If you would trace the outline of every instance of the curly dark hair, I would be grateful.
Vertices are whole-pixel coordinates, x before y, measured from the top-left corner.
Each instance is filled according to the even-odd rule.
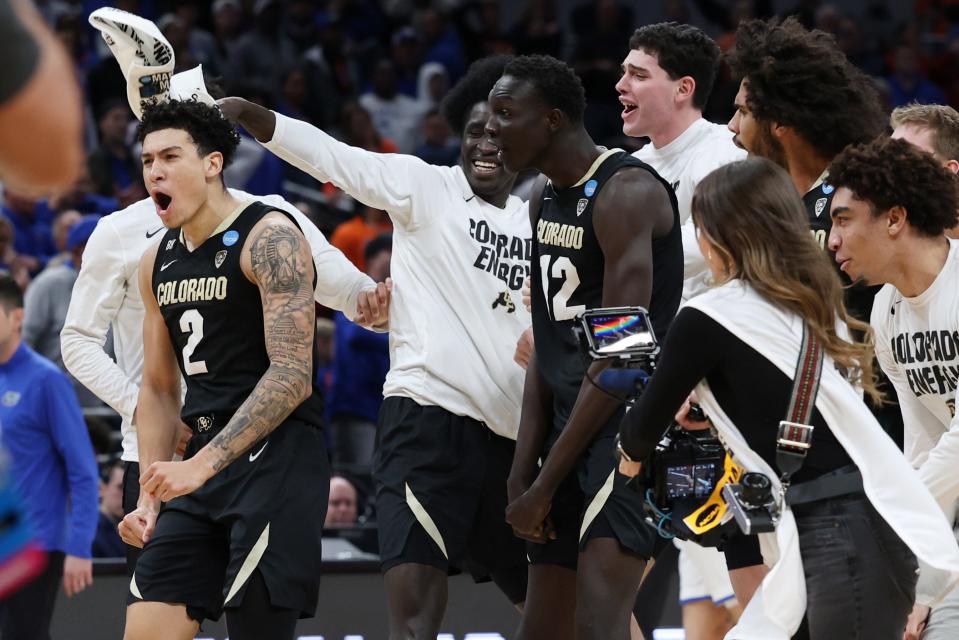
[[[849,144],[868,142],[885,131],[886,117],[875,85],[864,73],[851,64],[836,44],[834,37],[820,30],[807,31],[793,16],[780,22],[776,19],[742,22],[737,30],[735,48],[727,53],[727,60],[735,75],[745,80],[748,88],[747,107],[759,121],[775,122],[792,128],[824,156],[832,158]]]
[[[509,55],[497,55],[480,59],[473,63],[469,68],[466,75],[449,91],[441,103],[440,110],[453,131],[459,135],[464,131],[470,112],[477,103],[487,101],[490,92],[497,81],[503,74],[505,67],[514,57]]]
[[[656,57],[659,65],[673,81],[685,76],[691,76],[696,83],[692,101],[693,106],[701,110],[707,101],[712,89],[719,65],[720,50],[717,44],[700,29],[692,25],[665,22],[645,26],[636,30],[630,40],[630,49],[641,49]]]
[[[195,100],[171,100],[147,107],[144,111],[142,119],[136,131],[136,139],[142,143],[148,133],[164,129],[181,129],[188,133],[197,146],[198,152],[202,157],[217,150],[223,155],[223,167],[227,168],[232,160],[240,140],[237,130],[222,114],[219,109]]]
[[[546,104],[563,112],[573,124],[581,124],[586,105],[585,91],[580,79],[568,64],[549,55],[516,56],[505,68],[504,75],[527,81],[535,87]]]
[[[895,206],[901,206],[906,210],[908,223],[921,234],[934,237],[955,226],[959,220],[959,180],[932,155],[901,139],[892,139],[885,136],[868,143],[850,146],[838,155],[829,167],[829,183],[836,187],[847,187],[858,199],[870,202],[874,216]]]

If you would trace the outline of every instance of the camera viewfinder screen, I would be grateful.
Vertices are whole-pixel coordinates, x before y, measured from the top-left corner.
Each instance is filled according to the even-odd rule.
[[[671,499],[692,497],[697,498],[705,498],[709,496],[712,490],[715,479],[715,467],[711,464],[695,464],[691,465],[668,466],[666,470],[666,496]]]
[[[614,353],[627,350],[650,349],[655,348],[655,340],[647,324],[647,315],[629,314],[626,315],[593,316],[588,319],[594,348],[598,353]]]

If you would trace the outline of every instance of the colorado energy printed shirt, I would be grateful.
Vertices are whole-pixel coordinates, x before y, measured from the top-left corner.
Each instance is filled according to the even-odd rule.
[[[896,387],[905,427],[905,455],[912,465],[918,469],[925,484],[947,514],[952,514],[959,494],[959,474],[955,462],[959,457],[959,422],[956,418],[956,391],[959,378],[959,289],[955,286],[959,279],[959,241],[950,240],[950,250],[943,268],[929,288],[915,298],[904,297],[893,285],[886,284],[876,296],[870,321],[875,331],[876,354],[881,367]]]
[[[273,139],[264,146],[286,161],[325,182],[330,182],[362,203],[387,212],[394,224],[391,271],[395,285],[390,310],[390,367],[383,395],[406,397],[422,405],[431,405],[484,422],[496,434],[516,439],[525,373],[513,360],[516,341],[532,320],[522,304],[520,290],[529,270],[532,236],[526,202],[511,196],[502,210],[475,196],[461,167],[432,166],[413,156],[374,153],[346,145],[309,124],[277,114]]]

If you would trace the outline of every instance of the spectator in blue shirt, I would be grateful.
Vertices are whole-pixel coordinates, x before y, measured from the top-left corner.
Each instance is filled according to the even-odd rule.
[[[48,208],[34,198],[7,190],[4,194],[5,201],[2,210],[3,215],[11,222],[15,230],[14,249],[22,257],[29,260],[28,269],[33,273],[38,271],[56,251],[52,241],[52,230],[53,214]]]
[[[351,322],[341,312],[335,314],[335,340],[332,384],[327,405],[332,439],[332,456],[335,464],[367,467],[371,464],[377,419],[382,399],[383,386],[389,367],[389,334],[370,331]],[[378,282],[384,282],[390,272],[391,236],[385,233],[370,240],[364,250],[365,272]]]
[[[57,367],[22,343],[23,296],[16,282],[8,276],[0,276],[0,440],[10,455],[12,480],[26,507],[28,520],[40,545],[48,554],[48,566],[37,579],[0,604],[0,636],[7,638],[47,638],[58,586],[61,582],[68,598],[92,584],[91,549],[97,523],[98,478],[94,452],[72,385]]]
[[[919,55],[914,47],[902,43],[895,50],[893,57],[892,74],[886,79],[889,91],[889,105],[894,108],[912,103],[927,104],[944,104],[946,100],[943,91],[926,77],[921,70]]]

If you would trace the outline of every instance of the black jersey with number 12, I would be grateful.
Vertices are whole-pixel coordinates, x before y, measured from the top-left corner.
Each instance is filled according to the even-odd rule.
[[[539,216],[534,229],[531,271],[533,304],[532,315],[538,369],[554,394],[554,428],[562,429],[568,419],[585,375],[587,362],[572,331],[575,317],[586,310],[603,307],[605,258],[593,228],[593,207],[604,186],[615,173],[624,168],[639,168],[650,172],[667,189],[672,205],[674,222],[670,233],[652,240],[653,283],[649,310],[657,339],[662,341],[681,301],[683,273],[683,257],[680,222],[675,196],[670,186],[650,166],[622,151],[608,151],[591,174],[570,188],[558,190],[549,182],[544,189]],[[639,206],[619,212],[624,216],[644,216],[644,211]]]

